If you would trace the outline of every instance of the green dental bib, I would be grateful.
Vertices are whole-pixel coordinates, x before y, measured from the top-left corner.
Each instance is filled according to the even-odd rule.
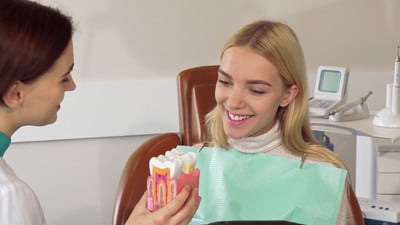
[[[225,150],[218,148],[205,147],[199,152],[198,148],[186,146],[176,146],[183,151],[192,151],[199,153],[196,166],[200,171],[199,195],[203,198],[199,207],[190,225],[205,224],[217,221],[248,220],[284,220],[297,223],[311,225],[335,225],[338,215],[346,179],[347,171],[331,166],[314,163],[305,163],[300,169],[300,160],[293,159],[262,153],[249,154],[240,152],[235,149]]]

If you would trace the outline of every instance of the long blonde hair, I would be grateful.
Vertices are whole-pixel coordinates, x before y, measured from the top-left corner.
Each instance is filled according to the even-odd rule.
[[[225,44],[222,50],[221,57],[228,48],[236,46],[247,46],[270,61],[278,70],[284,83],[288,87],[294,85],[298,86],[299,92],[293,101],[286,107],[279,107],[276,117],[280,124],[281,130],[282,141],[285,147],[294,155],[301,156],[306,153],[308,158],[318,161],[331,163],[340,168],[345,168],[345,166],[338,156],[323,146],[314,139],[310,126],[308,111],[308,94],[305,66],[305,62],[303,52],[297,37],[291,28],[282,23],[262,20],[251,23],[238,30]],[[221,115],[217,106],[205,117],[207,132],[207,144],[224,148],[228,148],[227,137],[224,132]]]

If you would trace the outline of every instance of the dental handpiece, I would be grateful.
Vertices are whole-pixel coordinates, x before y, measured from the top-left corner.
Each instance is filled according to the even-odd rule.
[[[400,69],[399,71],[400,63],[400,45],[398,45],[397,48],[397,55],[395,59],[394,66],[394,78],[392,90],[392,99],[391,110],[393,114],[399,114],[400,112],[400,73],[399,75]]]

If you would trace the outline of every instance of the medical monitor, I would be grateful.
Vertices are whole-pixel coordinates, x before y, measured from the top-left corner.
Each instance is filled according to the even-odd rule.
[[[342,104],[346,102],[347,98],[347,86],[349,73],[348,68],[343,67],[325,66],[319,66],[318,69],[313,99],[310,102],[310,110],[311,116],[324,116],[329,114],[335,108]]]

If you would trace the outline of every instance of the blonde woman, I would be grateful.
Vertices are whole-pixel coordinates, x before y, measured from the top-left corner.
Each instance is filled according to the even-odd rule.
[[[221,60],[215,94],[217,105],[206,117],[207,137],[206,145],[226,149],[234,148],[245,153],[262,153],[300,160],[304,156],[306,162],[315,162],[344,169],[346,167],[336,154],[330,151],[317,142],[313,137],[309,122],[308,107],[307,85],[304,56],[298,39],[292,29],[286,25],[278,22],[266,21],[256,21],[245,26],[236,32],[226,43],[222,51]],[[349,185],[347,180],[346,185],[347,189],[343,193],[336,224],[356,224],[349,202]]]

